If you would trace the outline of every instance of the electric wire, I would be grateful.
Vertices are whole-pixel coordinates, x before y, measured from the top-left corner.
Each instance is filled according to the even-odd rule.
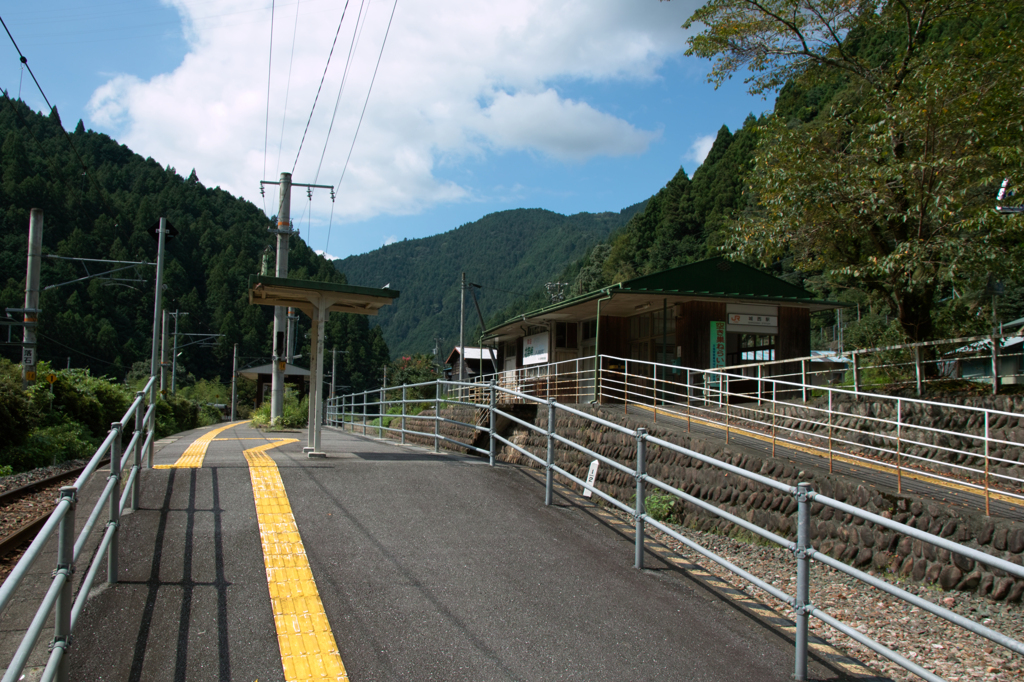
[[[57,124],[82,168],[83,172],[97,190],[98,194],[116,216],[117,211],[114,207],[108,194],[89,171],[88,167],[78,150],[69,134],[61,122],[58,110],[51,104],[34,73],[28,63],[27,57],[23,54],[6,24],[0,15],[0,25],[2,25],[19,55],[20,62],[28,71],[47,105]],[[4,97],[12,107],[14,106],[5,90],[3,93]]]
[[[393,20],[397,5],[398,0],[395,0],[382,44],[368,90],[367,94],[353,138],[341,175],[337,184],[339,191],[352,155],[354,148],[365,114],[376,77]],[[329,230],[327,242],[329,246],[330,233]]]
[[[362,0],[355,24],[344,71],[343,72],[342,78],[328,131],[324,143],[320,159],[314,179],[314,185],[317,181],[325,158],[326,151],[336,118],[343,92],[348,79],[354,53],[358,43],[358,37],[361,37],[360,22],[365,26],[364,8],[366,4],[366,0]]]
[[[293,27],[293,38],[287,79],[286,84],[286,92],[284,102],[284,110],[282,114],[281,134],[279,140],[279,147],[276,165],[280,169],[280,159],[282,151],[285,126],[287,118],[287,109],[290,92],[290,83],[294,58],[294,53],[297,34],[299,7],[300,2],[297,2],[295,19]]]
[[[117,363],[95,357],[81,351],[80,349],[69,346],[42,333],[37,330],[36,334],[39,337],[47,340],[54,344],[71,351],[81,356],[91,360],[103,363],[110,366],[119,367]]]
[[[270,36],[270,42],[268,58],[268,72],[267,101],[265,123],[264,157],[263,162],[263,173],[262,178],[266,178],[266,167],[269,132],[269,118],[271,87],[272,65],[273,39],[274,16],[275,10],[275,0],[272,0],[271,9]],[[265,195],[263,195],[264,212],[267,212]]]
[[[294,174],[309,128],[329,67],[345,16],[349,2],[349,0],[346,0],[340,20],[332,43],[324,70],[314,100],[300,143],[293,165],[292,172]]]

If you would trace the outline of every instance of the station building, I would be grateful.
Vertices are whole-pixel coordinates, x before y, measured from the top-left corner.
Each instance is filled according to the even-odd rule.
[[[540,372],[566,372],[582,378],[577,388],[582,397],[593,396],[593,381],[587,387],[586,374],[595,370],[596,357],[605,356],[601,370],[622,370],[610,357],[640,361],[629,367],[629,374],[664,378],[674,370],[642,364],[646,362],[706,369],[810,356],[810,312],[836,308],[840,303],[820,300],[803,288],[743,264],[719,256],[604,287],[507,320],[484,332],[484,344],[496,348],[499,366],[504,373],[535,368]],[[779,374],[793,370],[780,366]]]

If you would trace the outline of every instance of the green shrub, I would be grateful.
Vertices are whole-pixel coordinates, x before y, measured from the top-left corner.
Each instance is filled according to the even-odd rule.
[[[657,521],[662,522],[669,520],[677,499],[674,495],[664,495],[654,494],[645,496],[644,500],[646,513]]]
[[[3,453],[4,465],[18,471],[48,466],[75,459],[86,459],[92,456],[99,444],[100,440],[92,437],[89,431],[84,425],[72,421],[59,424],[41,427],[32,430],[22,445],[7,448]]]
[[[299,401],[293,389],[286,388],[284,399],[283,414],[271,425],[270,420],[271,403],[269,399],[265,400],[261,405],[252,412],[252,422],[254,426],[269,426],[273,428],[302,428],[308,424],[308,396]]]

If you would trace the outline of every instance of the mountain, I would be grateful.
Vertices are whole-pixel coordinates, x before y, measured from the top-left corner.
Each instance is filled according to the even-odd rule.
[[[393,354],[430,353],[439,337],[443,354],[458,342],[461,274],[465,271],[467,281],[479,285],[475,290],[485,319],[518,299],[543,291],[546,282],[556,281],[566,266],[583,257],[590,249],[628,221],[644,204],[640,203],[616,213],[582,213],[568,216],[541,209],[516,209],[489,214],[476,221],[438,235],[394,243],[370,252],[335,261],[334,266],[352,280],[371,286],[389,285],[402,293],[396,304],[382,309],[376,321]],[[466,343],[477,343],[470,334],[480,326],[470,292],[466,296]]]
[[[233,345],[238,343],[242,366],[269,361],[273,309],[247,303],[248,277],[259,272],[262,254],[274,241],[268,218],[258,207],[221,189],[204,187],[193,170],[186,178],[151,158],[144,158],[105,135],[86,130],[80,120],[73,133],[65,133],[55,110],[47,117],[4,95],[0,102],[0,309],[23,307],[29,209],[43,208],[44,221],[38,356],[58,366],[89,367],[94,373],[123,378],[134,368],[148,374],[152,328],[154,268],[148,264],[114,274],[114,278],[76,280],[111,266],[50,258],[54,256],[154,263],[157,245],[146,229],[165,216],[180,234],[168,244],[163,299],[164,309],[181,311],[179,331],[221,334],[212,348],[195,345],[184,348],[178,360],[183,377],[230,378]],[[379,384],[379,368],[389,355],[380,331],[371,329],[365,316],[333,315],[326,329],[327,347],[348,351],[339,358],[339,382],[362,390]],[[346,278],[296,236],[290,243],[290,275],[295,278],[344,283]],[[16,362],[21,360],[20,346],[2,344],[0,355]],[[310,322],[300,315],[300,338]],[[304,341],[303,355],[308,358],[308,341]]]

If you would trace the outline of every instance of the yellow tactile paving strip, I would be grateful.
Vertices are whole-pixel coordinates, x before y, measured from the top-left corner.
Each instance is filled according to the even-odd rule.
[[[266,573],[285,678],[289,682],[315,680],[349,680],[312,574],[278,467],[266,451],[298,440],[292,438],[279,440],[243,451],[249,467],[266,569]]]
[[[191,444],[174,464],[164,465],[154,465],[153,469],[192,468],[201,468],[209,445],[221,433],[227,430],[245,423],[245,421],[238,421],[210,431],[197,439]]]

